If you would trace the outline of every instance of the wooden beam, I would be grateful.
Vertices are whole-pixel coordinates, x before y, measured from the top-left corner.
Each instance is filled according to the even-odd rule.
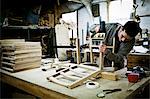
[[[112,80],[116,81],[118,79],[117,74],[110,72],[101,72],[101,77],[105,79]]]

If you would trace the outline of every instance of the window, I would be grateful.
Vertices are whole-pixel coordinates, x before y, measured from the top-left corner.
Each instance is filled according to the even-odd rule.
[[[129,20],[130,20],[130,15],[132,11],[133,4],[133,0],[114,0],[116,1],[111,1],[109,7],[109,22],[117,22],[123,24]]]

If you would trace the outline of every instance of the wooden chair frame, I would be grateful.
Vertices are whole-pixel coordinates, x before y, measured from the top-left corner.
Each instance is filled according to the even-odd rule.
[[[89,79],[95,77],[100,74],[100,69],[91,67],[92,66],[77,65],[73,66],[71,66],[63,70],[52,75],[46,78],[48,79],[48,80],[58,84],[61,85],[65,86],[66,87],[71,89],[76,87],[77,86],[81,85],[84,82]],[[64,78],[70,81],[72,82],[70,83],[68,83],[60,80],[60,78]],[[82,68],[85,72],[81,72],[82,71],[77,71],[75,70],[80,68]],[[70,75],[72,74],[76,75],[77,76]],[[70,74],[69,73],[70,71]],[[85,73],[86,72],[86,75]]]
[[[93,47],[97,47],[98,49],[99,45],[94,45],[92,44],[93,40],[99,40],[100,42],[100,44],[102,44],[102,40],[103,41],[105,37],[105,33],[98,33],[101,34],[97,37],[94,37],[90,39],[90,59],[92,64],[93,62]],[[99,67],[101,71],[104,67],[104,57],[103,53],[99,52],[99,64],[100,62]],[[111,48],[113,53],[114,53],[115,47],[115,37],[113,38],[113,42],[112,46],[107,46],[107,48]],[[114,62],[112,62],[112,67],[114,67]]]

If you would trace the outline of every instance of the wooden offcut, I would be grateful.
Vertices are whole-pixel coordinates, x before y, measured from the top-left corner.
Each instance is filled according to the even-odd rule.
[[[117,79],[117,74],[110,72],[101,72],[101,77],[105,79],[112,80],[116,81]]]

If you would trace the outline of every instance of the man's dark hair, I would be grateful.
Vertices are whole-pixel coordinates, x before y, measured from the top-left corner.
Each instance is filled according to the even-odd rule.
[[[134,21],[129,21],[126,23],[125,24],[123,27],[123,31],[124,29],[128,36],[129,35],[130,37],[134,37],[140,32],[142,32],[142,30],[139,25],[140,24]]]

